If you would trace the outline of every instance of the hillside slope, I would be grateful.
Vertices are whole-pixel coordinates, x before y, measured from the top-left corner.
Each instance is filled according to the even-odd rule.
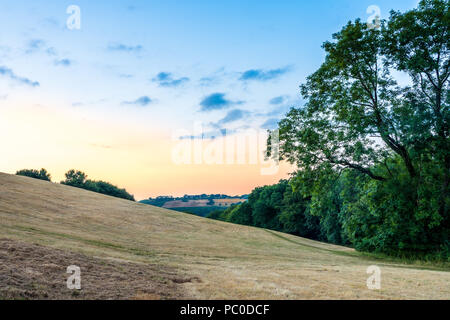
[[[450,271],[426,270],[420,266],[402,265],[366,258],[350,249],[326,244],[271,231],[229,224],[110,197],[66,186],[0,173],[0,298],[98,298],[153,299],[176,298],[211,299],[426,299],[450,299]],[[65,288],[67,276],[64,269],[73,264],[81,266],[83,291],[75,294]],[[366,268],[371,265],[378,265],[382,272],[382,289],[373,291],[366,287]],[[99,296],[93,292],[103,292]]]

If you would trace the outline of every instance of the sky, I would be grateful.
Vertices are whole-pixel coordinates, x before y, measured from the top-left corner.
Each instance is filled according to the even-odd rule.
[[[390,9],[403,11],[416,7],[418,0],[379,1],[375,0],[260,1],[252,0],[164,0],[120,1],[2,0],[0,4],[0,135],[0,172],[12,173],[25,168],[46,168],[56,182],[62,180],[66,171],[76,169],[86,172],[91,179],[108,181],[125,188],[139,199],[162,195],[178,195],[206,193],[246,194],[256,187],[274,183],[289,176],[296,168],[284,162],[276,166],[262,158],[266,129],[273,129],[291,107],[300,107],[303,101],[298,88],[322,63],[325,54],[320,46],[349,21],[359,18],[365,22],[374,13],[369,7],[378,6],[382,18],[388,18]]]

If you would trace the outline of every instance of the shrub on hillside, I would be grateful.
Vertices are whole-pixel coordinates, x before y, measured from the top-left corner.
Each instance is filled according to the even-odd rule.
[[[47,171],[46,169],[42,168],[41,170],[29,169],[24,169],[16,172],[16,175],[24,176],[33,178],[46,181],[51,181],[51,176]]]
[[[128,193],[125,189],[121,189],[107,182],[101,181],[88,180],[87,178],[88,176],[83,172],[74,170],[70,170],[65,174],[66,178],[64,181],[61,181],[61,184],[76,187],[103,194],[132,201],[135,201],[134,196]]]

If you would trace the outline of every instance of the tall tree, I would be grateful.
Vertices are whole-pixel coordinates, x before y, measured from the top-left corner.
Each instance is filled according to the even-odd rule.
[[[347,24],[340,32],[333,35],[334,42],[326,42],[323,46],[327,54],[324,64],[301,85],[301,91],[307,102],[303,108],[292,109],[285,119],[280,122],[280,156],[304,168],[314,169],[325,163],[337,168],[350,168],[363,173],[378,181],[385,181],[392,173],[389,169],[389,159],[396,156],[400,157],[411,178],[416,178],[419,169],[418,162],[425,154],[430,160],[442,159],[447,172],[449,159],[448,138],[449,67],[448,34],[449,24],[448,1],[434,0],[421,1],[418,9],[405,13],[392,12],[390,22],[377,29],[371,28],[359,20]],[[400,87],[392,75],[401,72],[411,75],[411,86]]]
[[[449,78],[450,4],[448,0],[422,0],[417,8],[404,13],[392,12],[389,21],[383,21],[379,29],[372,28],[359,20],[349,23],[328,42],[323,45],[326,55],[324,63],[300,88],[307,104],[300,108],[293,108],[279,124],[279,147],[268,144],[269,153],[273,148],[284,159],[297,164],[300,173],[325,172],[331,168],[332,172],[356,171],[367,177],[367,181],[358,176],[360,187],[356,198],[329,193],[334,201],[330,212],[319,211],[327,220],[334,210],[343,217],[345,231],[356,247],[365,250],[379,250],[390,253],[407,252],[441,252],[444,258],[450,256],[450,176],[449,107],[450,101]],[[312,209],[324,201],[312,198]],[[310,182],[314,187],[321,184]]]
[[[410,76],[413,86],[408,89],[408,95],[406,101],[413,107],[404,115],[412,118],[409,135],[409,142],[420,155],[430,154],[432,159],[444,169],[440,202],[440,212],[444,214],[445,200],[448,196],[450,179],[450,156],[449,127],[450,115],[449,111],[450,97],[449,91],[450,59],[449,45],[450,41],[450,6],[448,1],[430,0],[420,2],[418,9],[402,14],[398,12],[392,12],[388,26],[384,31],[384,53],[387,57],[390,64],[400,71],[405,72]]]

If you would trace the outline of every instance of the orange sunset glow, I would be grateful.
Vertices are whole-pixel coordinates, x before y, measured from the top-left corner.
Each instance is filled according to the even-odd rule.
[[[275,174],[263,175],[260,170],[270,167],[266,162],[250,163],[248,154],[245,163],[237,163],[227,164],[224,158],[224,164],[175,164],[172,158],[173,149],[181,143],[172,138],[171,133],[137,124],[132,118],[118,120],[113,117],[98,115],[86,116],[80,111],[67,108],[54,108],[18,102],[9,106],[2,105],[0,112],[0,132],[5,139],[1,143],[2,152],[10,155],[0,159],[0,165],[6,173],[13,173],[22,168],[46,168],[52,175],[53,181],[61,181],[68,169],[77,169],[86,172],[91,179],[108,180],[115,184],[126,188],[140,200],[151,196],[166,195],[180,196],[185,194],[220,193],[234,195],[248,194],[254,187],[275,183],[288,176],[293,169],[283,162]],[[201,142],[205,151],[212,142],[205,140]],[[249,153],[251,148],[247,147],[244,152]]]

